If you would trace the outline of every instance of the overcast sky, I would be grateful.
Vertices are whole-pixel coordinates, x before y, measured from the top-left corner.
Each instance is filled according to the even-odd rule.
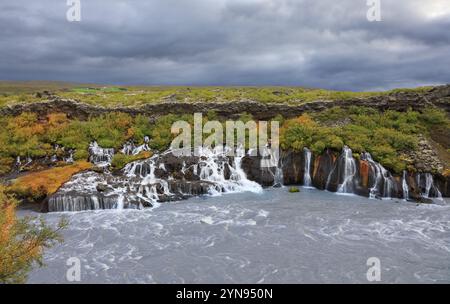
[[[381,0],[381,22],[369,22],[366,17],[368,7],[365,0],[127,0],[81,0],[81,22],[67,22],[66,17],[67,5],[65,0],[0,0],[0,80],[55,80],[115,84],[184,85],[293,85],[348,90],[373,90],[433,84],[450,83],[450,0]]]

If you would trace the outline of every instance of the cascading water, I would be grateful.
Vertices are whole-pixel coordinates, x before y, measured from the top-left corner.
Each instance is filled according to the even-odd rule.
[[[370,191],[369,197],[372,198],[383,197],[390,198],[392,194],[393,186],[394,188],[394,183],[393,179],[391,175],[382,165],[377,162],[373,161],[371,154],[367,152],[362,154],[362,160],[366,160],[370,165],[375,175],[375,179]]]
[[[199,148],[199,156],[200,160],[198,166],[200,172],[199,176],[201,180],[207,181],[215,184],[211,188],[211,194],[217,194],[217,189],[222,188],[220,192],[244,192],[246,191],[258,193],[262,192],[262,188],[258,183],[248,180],[241,166],[242,160],[245,155],[245,150],[241,147],[237,148],[230,164],[230,160],[226,155],[227,148],[226,150],[217,147],[212,150],[203,148]],[[227,180],[225,168],[229,171],[229,177]]]
[[[146,160],[138,161],[128,164],[123,170],[123,174],[118,176],[107,172],[102,173],[86,172],[76,175],[49,199],[49,211],[74,211],[100,209],[110,209],[139,208],[157,205],[160,201],[178,200],[189,196],[206,194],[215,195],[226,193],[250,191],[257,193],[262,192],[262,188],[258,183],[248,180],[241,166],[242,159],[245,155],[242,149],[237,149],[235,157],[228,157],[225,152],[218,149],[211,150],[205,149],[199,149],[200,155],[193,157],[184,157],[178,158],[173,156],[171,150],[160,155],[156,155]],[[168,168],[164,162],[168,160],[176,163],[170,163]]]
[[[273,187],[282,187],[284,182],[283,179],[282,163],[282,159],[280,158],[279,151],[275,149],[274,150],[266,146],[261,152],[262,157],[261,162],[261,166],[270,173],[273,177]],[[249,151],[249,155],[251,155],[251,151]]]
[[[425,190],[424,197],[429,198],[430,194],[431,187],[433,186],[433,178],[431,174],[429,173],[425,173]]]
[[[67,163],[73,163],[74,161],[74,160],[73,156],[74,152],[73,150],[69,150],[69,156],[63,160]]]
[[[439,199],[442,199],[442,195],[438,188],[434,185],[434,182],[433,177],[431,173],[418,173],[416,179],[417,177],[417,184],[422,190],[423,188],[421,195],[425,198],[435,197]]]
[[[145,136],[144,139],[144,144],[137,146],[133,143],[135,142],[130,141],[124,144],[122,149],[121,152],[126,155],[137,155],[142,152],[145,151],[150,151],[150,148],[148,144],[149,140],[149,137]]]
[[[407,174],[406,170],[403,171],[402,184],[403,196],[405,200],[408,200],[409,198],[409,188],[407,182]]]
[[[114,149],[110,148],[103,148],[98,145],[95,141],[90,144],[89,149],[89,153],[90,155],[89,160],[93,163],[99,165],[106,165],[110,163],[114,154]]]
[[[354,159],[352,155],[352,152],[350,148],[346,146],[344,146],[341,156],[343,158],[344,164],[343,169],[342,182],[338,187],[337,193],[353,193],[353,177],[355,176],[356,172],[356,164]]]
[[[310,175],[311,169],[311,158],[312,154],[310,150],[308,148],[304,148],[304,186],[308,187],[312,187],[312,180]]]

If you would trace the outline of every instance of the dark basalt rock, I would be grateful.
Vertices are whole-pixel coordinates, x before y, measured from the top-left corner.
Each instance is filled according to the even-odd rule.
[[[290,151],[284,152],[281,157],[282,161],[283,181],[285,185],[302,184],[304,183],[304,166],[305,161],[304,157],[304,153],[300,152]],[[310,172],[310,173],[312,177],[312,172]],[[313,164],[313,159],[312,162]]]
[[[261,156],[245,156],[242,160],[242,168],[246,174],[247,178],[252,181],[254,181],[265,187],[274,185],[274,180],[275,172],[276,168],[261,168]]]
[[[298,116],[305,112],[315,112],[337,106],[347,108],[357,104],[361,106],[369,107],[383,111],[388,110],[405,111],[409,108],[421,112],[425,105],[437,106],[450,113],[450,84],[436,87],[426,93],[406,92],[396,92],[388,95],[342,100],[320,100],[294,105],[271,103],[265,103],[249,100],[237,100],[224,103],[220,102],[165,102],[153,104],[148,104],[138,107],[116,107],[108,108],[86,104],[75,100],[65,99],[50,95],[47,101],[41,102],[11,105],[0,109],[0,115],[11,115],[16,116],[24,112],[35,112],[42,118],[51,113],[58,112],[66,113],[70,117],[84,120],[91,116],[99,115],[110,112],[122,112],[135,116],[139,114],[144,114],[152,118],[167,114],[204,113],[215,111],[220,117],[231,119],[239,117],[240,113],[247,112],[259,120],[268,120],[274,117],[279,113],[283,113],[287,118]]]
[[[313,163],[314,168],[312,178],[313,186],[321,190],[325,190],[327,183],[329,173],[333,170],[336,159],[336,155],[330,150],[326,150],[325,153],[316,157]]]
[[[435,174],[435,182],[437,186],[440,190],[443,197],[450,197],[450,175],[445,176],[441,174],[437,174],[436,176]]]

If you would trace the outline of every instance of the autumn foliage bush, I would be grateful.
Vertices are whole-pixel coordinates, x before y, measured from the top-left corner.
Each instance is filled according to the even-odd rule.
[[[42,258],[44,249],[51,247],[57,243],[62,241],[60,230],[67,226],[65,218],[60,221],[56,228],[49,227],[43,220],[27,216],[19,218],[16,215],[16,208],[17,202],[12,196],[5,194],[4,188],[0,186],[0,283],[25,283],[29,272],[36,266],[43,266]]]
[[[31,202],[39,201],[48,196],[54,193],[75,174],[91,168],[92,164],[86,161],[78,161],[71,165],[60,167],[56,167],[46,170],[30,173],[19,178],[13,181],[12,185],[8,187],[8,191],[16,194],[21,199]]]

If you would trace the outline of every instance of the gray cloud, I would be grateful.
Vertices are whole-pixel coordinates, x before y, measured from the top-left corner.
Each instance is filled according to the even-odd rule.
[[[429,3],[418,0],[382,0],[382,22],[368,22],[366,0],[333,1],[293,0],[168,0],[136,1],[113,0],[109,1],[82,0],[82,22],[69,24],[65,18],[67,8],[65,0],[17,0],[0,4],[0,79],[23,80],[52,80],[128,84],[225,85],[295,85],[347,90],[364,90],[446,83],[450,83],[450,9],[446,0],[435,0]]]

